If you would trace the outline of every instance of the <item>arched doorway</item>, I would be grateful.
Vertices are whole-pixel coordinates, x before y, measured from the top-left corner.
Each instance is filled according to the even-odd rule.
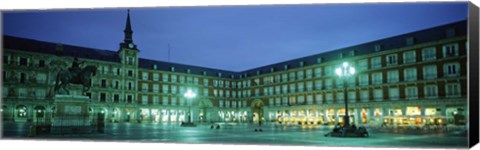
[[[203,99],[199,101],[199,117],[198,115],[199,122],[205,122],[214,121],[211,119],[213,119],[211,111],[211,109],[210,109],[213,105],[211,101],[206,99]]]
[[[43,106],[35,106],[34,109],[34,121],[38,123],[45,123],[45,107]]]
[[[113,108],[112,110],[111,117],[111,121],[114,122],[119,122],[121,119],[121,112],[119,108]]]
[[[258,99],[253,101],[251,106],[252,110],[252,120],[254,123],[258,123],[258,122],[263,120],[264,119],[263,108],[264,104],[262,100],[261,100]]]
[[[15,121],[18,122],[26,122],[28,113],[27,112],[27,107],[24,105],[18,105],[16,108],[14,114],[15,112]]]

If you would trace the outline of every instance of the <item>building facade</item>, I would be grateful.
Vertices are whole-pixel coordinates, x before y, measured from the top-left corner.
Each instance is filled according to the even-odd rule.
[[[353,46],[306,57],[239,72],[228,71],[139,58],[139,51],[133,41],[133,33],[128,13],[124,40],[117,51],[94,49],[40,41],[4,35],[3,60],[2,119],[7,122],[45,121],[52,118],[56,110],[53,101],[53,90],[57,73],[70,67],[73,58],[77,57],[87,65],[96,65],[99,69],[91,81],[92,88],[85,94],[90,97],[89,116],[104,115],[107,120],[113,122],[178,123],[186,121],[190,111],[193,122],[256,122],[260,120],[284,124],[327,124],[342,123],[345,112],[344,99],[348,99],[350,119],[356,124],[366,124],[379,125],[383,123],[394,125],[455,124],[464,124],[467,113],[467,28],[466,21],[462,21]],[[348,62],[356,68],[356,74],[348,78],[347,85],[333,71],[344,62]],[[81,94],[80,86],[70,85],[73,94]],[[193,91],[197,96],[190,99],[183,95],[188,91]]]

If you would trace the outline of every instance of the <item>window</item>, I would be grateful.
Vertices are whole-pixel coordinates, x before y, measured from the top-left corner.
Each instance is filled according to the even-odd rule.
[[[436,65],[428,65],[430,66],[425,66],[423,67],[423,71],[424,79],[428,80],[431,79],[436,79],[437,77],[437,69]]]
[[[307,69],[306,72],[306,77],[307,79],[312,78],[312,69]]]
[[[298,102],[297,100],[298,104],[304,104],[305,102],[305,97],[303,96],[298,96]]]
[[[458,43],[452,43],[454,44],[450,44],[444,45],[442,47],[443,51],[443,55],[446,59],[446,57],[451,57],[458,56],[458,50],[459,48]]]
[[[311,95],[307,95],[307,104],[309,104],[309,105],[313,104],[313,96]]]
[[[461,95],[460,90],[461,92],[460,85],[461,84],[455,83],[453,84],[447,84],[445,85],[446,89],[445,87],[446,96],[449,97],[460,97]]]
[[[38,66],[41,67],[45,67],[45,60],[39,60],[39,62]]]
[[[302,69],[301,71],[297,71],[297,78],[298,80],[302,80],[304,77],[304,73]]]
[[[368,69],[368,60],[366,59],[361,59],[363,60],[359,60],[358,63],[359,64],[358,69],[359,73],[361,71],[364,71]]]
[[[169,90],[168,85],[162,85],[162,93],[167,94]]]
[[[393,71],[388,71],[387,73],[387,77],[388,83],[395,83],[399,81],[398,72],[398,70],[391,70]]]
[[[114,103],[119,103],[119,95],[118,94],[114,94]]]
[[[144,92],[148,92],[148,84],[147,83],[143,83],[142,86],[142,91]]]
[[[142,104],[144,105],[148,104],[148,96],[143,95],[142,98]]]
[[[154,73],[153,76],[153,81],[158,81],[159,79],[159,74],[158,73]]]
[[[324,71],[326,76],[329,76],[333,75],[333,71],[332,66],[325,66],[325,67]]]
[[[158,105],[159,103],[159,97],[157,96],[153,96],[153,103],[154,105]]]
[[[168,96],[163,96],[162,101],[163,106],[164,105],[168,105],[169,99],[168,101]]]
[[[369,85],[368,74],[362,74],[360,75],[359,76],[359,85],[361,86],[365,86]]]
[[[429,86],[425,86],[424,89],[425,98],[437,98],[438,95],[437,90],[438,90],[436,85],[427,85]]]
[[[383,81],[382,76],[382,72],[378,72],[376,73],[372,73],[372,80],[373,84],[382,84],[382,79]]]
[[[21,57],[20,60],[20,65],[23,66],[27,66],[28,64],[28,59],[26,58]]]
[[[374,93],[373,94],[375,101],[382,101],[383,99],[383,89],[374,89]]]
[[[362,102],[368,102],[369,100],[369,91],[367,90],[364,90],[360,91],[360,97]]]
[[[133,103],[133,96],[131,95],[127,95],[127,103]]]
[[[312,91],[313,89],[313,82],[312,81],[308,81],[306,84],[307,88],[307,91]]]
[[[382,47],[382,45],[376,45],[375,44],[374,49],[376,52],[381,51]]]
[[[203,79],[203,84],[204,86],[208,86],[210,84],[208,82],[210,81],[207,79]]]
[[[314,99],[316,99],[316,103],[319,104],[321,104],[323,101],[323,95],[321,94],[316,94],[316,98]]]
[[[377,69],[382,67],[381,61],[381,57],[375,57],[371,58],[371,68],[373,69]]]
[[[330,79],[326,79],[325,81],[325,85],[326,89],[332,89],[333,87],[333,81],[330,77]]]
[[[283,97],[282,100],[284,106],[288,105],[288,97]]]
[[[177,105],[177,97],[171,97],[171,105]]]
[[[153,87],[153,92],[158,93],[159,91],[159,85],[158,84],[154,84]]]
[[[333,94],[331,93],[327,93],[326,96],[326,102],[329,103],[333,103]]]
[[[389,99],[392,100],[398,100],[399,98],[399,89],[397,88],[389,88],[388,90],[389,94],[388,92],[389,96]]]
[[[459,76],[460,74],[460,64],[458,63],[448,63],[444,65],[444,73],[446,77],[448,77]]]
[[[319,68],[315,68],[315,77],[321,77],[322,75],[322,69],[320,66]]]
[[[336,88],[343,88],[344,86],[344,82],[343,78],[336,78],[336,82],[335,80],[336,84]]]
[[[436,48],[434,47],[430,47],[422,49],[422,59],[423,61],[434,60],[436,59]]]
[[[349,102],[355,102],[356,100],[356,92],[354,91],[349,91],[348,94],[348,98]]]
[[[295,84],[290,84],[290,93],[294,93],[295,91]]]
[[[392,55],[388,55],[386,56],[387,66],[397,65],[397,54],[390,54]]]
[[[417,88],[416,86],[412,86],[410,87],[406,87],[405,89],[406,99],[416,99],[418,97],[418,93]]]
[[[282,86],[282,92],[283,94],[287,94],[288,92],[288,84],[287,86],[286,84]]]
[[[289,80],[292,81],[296,80],[295,79],[295,72],[290,72],[289,76]]]
[[[162,74],[162,81],[164,82],[168,82],[169,78],[169,75],[167,74]]]
[[[287,82],[288,80],[288,74],[284,73],[286,74],[282,74],[282,80],[283,82]]]
[[[106,102],[106,94],[104,93],[100,93],[100,102]]]
[[[405,79],[403,80],[408,81],[416,81],[417,79],[417,69],[414,67],[410,68],[408,68],[404,69],[404,77]]]
[[[300,82],[296,85],[298,85],[298,92],[303,92],[304,88],[304,83],[302,82]]]
[[[408,63],[412,63],[416,62],[416,53],[413,49],[412,51],[408,51],[403,53],[403,61],[405,64]]]
[[[106,88],[107,84],[106,86],[106,80],[102,79],[101,82],[101,86],[102,88]]]
[[[128,84],[128,90],[132,90],[133,88],[132,83],[130,81]]]

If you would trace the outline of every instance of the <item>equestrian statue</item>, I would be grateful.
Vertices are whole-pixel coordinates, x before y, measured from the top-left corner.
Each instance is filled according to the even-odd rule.
[[[82,95],[85,95],[85,92],[89,90],[91,86],[90,81],[91,77],[95,75],[97,70],[97,67],[93,65],[87,65],[86,67],[82,68],[79,66],[85,62],[79,60],[76,56],[72,62],[72,66],[66,70],[60,70],[57,75],[56,77],[56,81],[54,91],[55,95],[61,87],[66,93],[67,94],[69,94],[69,89],[68,91],[67,87],[70,83],[83,85],[82,91]]]

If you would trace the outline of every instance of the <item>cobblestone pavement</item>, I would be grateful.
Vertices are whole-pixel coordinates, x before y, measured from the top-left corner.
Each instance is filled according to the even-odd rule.
[[[183,143],[194,143],[233,144],[278,145],[297,145],[320,146],[352,146],[385,147],[420,147],[443,148],[466,148],[468,142],[467,135],[463,132],[445,132],[441,133],[419,132],[404,132],[398,131],[394,133],[372,128],[368,128],[371,137],[363,138],[353,138],[325,137],[324,134],[330,132],[332,127],[320,126],[284,126],[276,124],[270,124],[262,126],[262,132],[255,132],[254,129],[259,127],[251,124],[220,124],[220,129],[211,129],[209,124],[199,125],[196,127],[180,127],[179,125],[159,124],[118,123],[106,124],[104,133],[69,135],[37,135],[33,137],[28,137],[28,127],[24,124],[3,124],[3,138],[11,139],[64,140],[99,141],[143,142]]]

